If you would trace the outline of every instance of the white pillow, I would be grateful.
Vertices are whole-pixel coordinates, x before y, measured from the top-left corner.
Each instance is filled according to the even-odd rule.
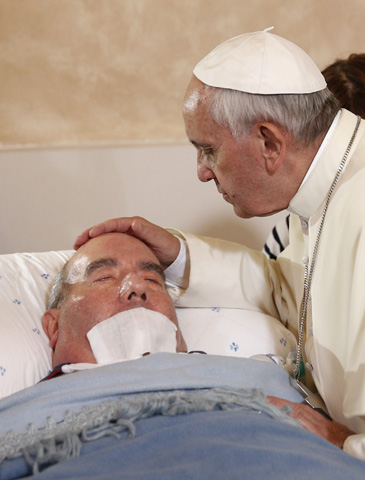
[[[51,350],[48,344],[48,340],[42,328],[42,317],[54,278],[67,259],[73,254],[72,250],[62,252],[28,253],[0,255],[0,398],[29,386],[33,385],[45,376],[51,370]]]
[[[0,255],[0,398],[37,383],[51,371],[51,350],[42,327],[42,318],[54,279],[63,265],[72,256],[73,250],[65,251]],[[295,338],[278,320],[257,312],[235,309],[220,309],[213,308],[178,308],[177,312],[182,332],[190,350],[202,350],[209,354],[228,355],[246,357],[258,354],[275,354],[286,358],[289,351],[295,349]]]
[[[239,309],[216,308],[178,308],[177,312],[180,326],[189,350],[200,350],[209,354],[244,357],[250,357],[255,355],[268,354],[277,355],[286,359],[290,352],[296,349],[296,341],[294,336],[279,320],[259,312]]]

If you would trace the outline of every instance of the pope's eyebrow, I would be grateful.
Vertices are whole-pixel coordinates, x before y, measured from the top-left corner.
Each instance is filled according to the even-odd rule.
[[[164,272],[162,268],[159,264],[152,262],[141,261],[138,265],[141,270],[146,271],[151,271],[156,273],[160,276],[163,281],[165,281],[165,276]]]
[[[209,149],[213,148],[212,145],[208,144],[201,144],[193,140],[190,140],[190,142],[194,147],[202,149]]]
[[[86,269],[85,274],[85,278],[87,278],[94,272],[105,267],[113,267],[117,266],[118,263],[116,259],[110,258],[104,258],[93,261],[89,264]]]

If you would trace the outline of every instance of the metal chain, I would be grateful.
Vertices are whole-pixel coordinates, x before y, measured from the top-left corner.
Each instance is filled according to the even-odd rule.
[[[349,154],[361,122],[361,119],[358,115],[356,126],[341,162],[338,168],[335,178],[329,191],[325,205],[322,214],[319,228],[313,252],[309,273],[308,272],[308,262],[305,263],[304,278],[304,288],[300,316],[300,328],[298,338],[298,342],[296,360],[296,364],[293,375],[297,382],[299,381],[300,373],[300,365],[303,358],[303,338],[306,321],[307,310],[309,297],[313,274],[318,252],[320,240],[324,222],[332,194],[342,173]]]

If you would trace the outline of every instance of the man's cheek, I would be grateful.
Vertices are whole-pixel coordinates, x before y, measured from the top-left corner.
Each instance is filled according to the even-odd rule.
[[[75,332],[81,332],[86,333],[92,326],[98,322],[101,315],[99,311],[102,305],[99,301],[94,301],[87,297],[80,295],[74,296],[68,300],[67,304],[63,310],[63,315],[62,315],[64,324],[69,324]]]
[[[91,300],[86,298],[76,304],[75,303],[74,314],[82,325],[83,330],[87,333],[94,326],[119,312],[118,306],[117,306],[106,296],[104,295],[99,298],[93,299]]]

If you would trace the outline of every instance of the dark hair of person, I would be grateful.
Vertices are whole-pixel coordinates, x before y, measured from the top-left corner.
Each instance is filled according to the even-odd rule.
[[[327,85],[339,102],[342,107],[364,118],[365,118],[365,53],[359,54],[352,53],[347,59],[339,59],[324,69],[322,73],[325,78]]]

